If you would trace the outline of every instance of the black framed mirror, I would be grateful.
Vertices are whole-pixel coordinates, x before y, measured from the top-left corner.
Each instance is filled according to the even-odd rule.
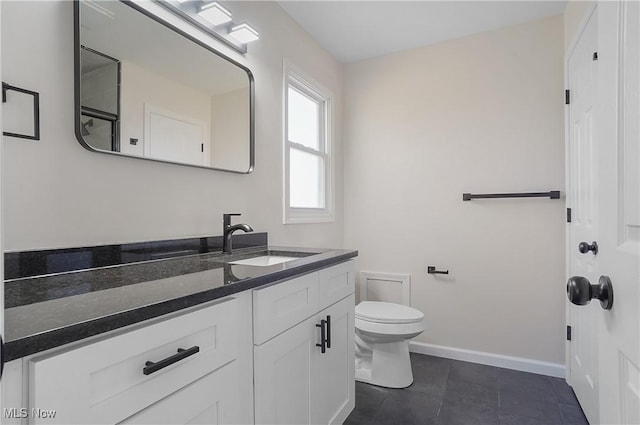
[[[74,0],[75,133],[80,144],[91,151],[239,173],[250,173],[254,166],[254,81],[250,70],[146,9],[130,1],[96,0]]]

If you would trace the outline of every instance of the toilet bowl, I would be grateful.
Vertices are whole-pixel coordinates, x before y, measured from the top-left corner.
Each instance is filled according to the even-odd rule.
[[[385,302],[371,301],[364,301],[355,306],[355,334],[356,380],[362,382],[390,388],[404,388],[412,384],[413,377],[409,355],[408,340],[424,332],[423,313],[413,308],[403,305]]]

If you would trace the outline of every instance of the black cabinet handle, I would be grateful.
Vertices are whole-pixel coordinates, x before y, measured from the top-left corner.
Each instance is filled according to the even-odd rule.
[[[331,316],[329,315],[327,315],[326,322],[327,331],[326,332],[326,346],[327,348],[331,348]]]
[[[325,353],[326,351],[326,320],[322,319],[320,324],[316,324],[315,326],[321,328],[321,340],[320,338],[321,343],[317,343],[316,345],[317,347],[321,347],[321,353]]]
[[[178,348],[177,353],[160,361],[156,362],[147,361],[143,370],[143,375],[149,375],[168,366],[195,354],[199,352],[199,346],[195,346],[187,349]]]
[[[0,334],[0,381],[3,375],[3,374],[5,362],[5,355],[4,342],[2,337]]]

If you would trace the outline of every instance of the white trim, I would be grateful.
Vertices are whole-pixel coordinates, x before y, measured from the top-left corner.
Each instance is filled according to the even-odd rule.
[[[283,110],[283,194],[282,198],[283,206],[283,224],[334,222],[335,218],[334,206],[335,202],[335,181],[333,161],[333,145],[335,138],[335,130],[333,120],[333,107],[334,97],[333,93],[286,59],[283,59]],[[291,147],[299,147],[289,142],[287,133],[288,125],[287,107],[288,101],[288,88],[290,80],[294,81],[294,88],[311,97],[323,103],[324,107],[322,111],[324,122],[324,136],[321,142],[324,152],[312,152],[324,159],[325,169],[324,189],[325,195],[325,208],[293,208],[289,206],[289,152]]]
[[[399,274],[375,272],[361,271],[359,280],[360,298],[362,300],[368,300],[368,295],[367,282],[369,279],[374,280],[378,280],[399,282],[401,284],[402,292],[402,303],[407,306],[411,306],[411,275],[407,273],[403,274]]]
[[[541,361],[532,359],[504,355],[470,350],[436,345],[413,341],[409,341],[409,348],[410,352],[463,361],[492,366],[515,370],[539,374],[553,377],[564,378],[565,374],[565,366],[561,364]]]

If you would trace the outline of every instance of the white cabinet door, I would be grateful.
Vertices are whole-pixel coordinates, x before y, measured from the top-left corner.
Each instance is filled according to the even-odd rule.
[[[326,319],[330,316],[330,347],[323,353],[319,350],[313,350],[311,373],[312,378],[311,395],[311,423],[318,424],[342,424],[355,405],[354,352],[354,309],[355,297],[353,294],[321,312],[319,319]]]
[[[327,424],[342,423],[354,407],[354,295],[346,298],[254,349],[255,369],[255,420],[257,424]],[[330,337],[327,333],[330,344],[323,353],[316,344],[321,344],[320,320],[325,320],[330,316]]]
[[[261,345],[254,348],[255,422],[259,424],[306,424],[310,422],[311,378],[312,359],[315,351],[320,349],[315,344],[319,342],[319,332],[315,326],[317,322],[314,316]]]

